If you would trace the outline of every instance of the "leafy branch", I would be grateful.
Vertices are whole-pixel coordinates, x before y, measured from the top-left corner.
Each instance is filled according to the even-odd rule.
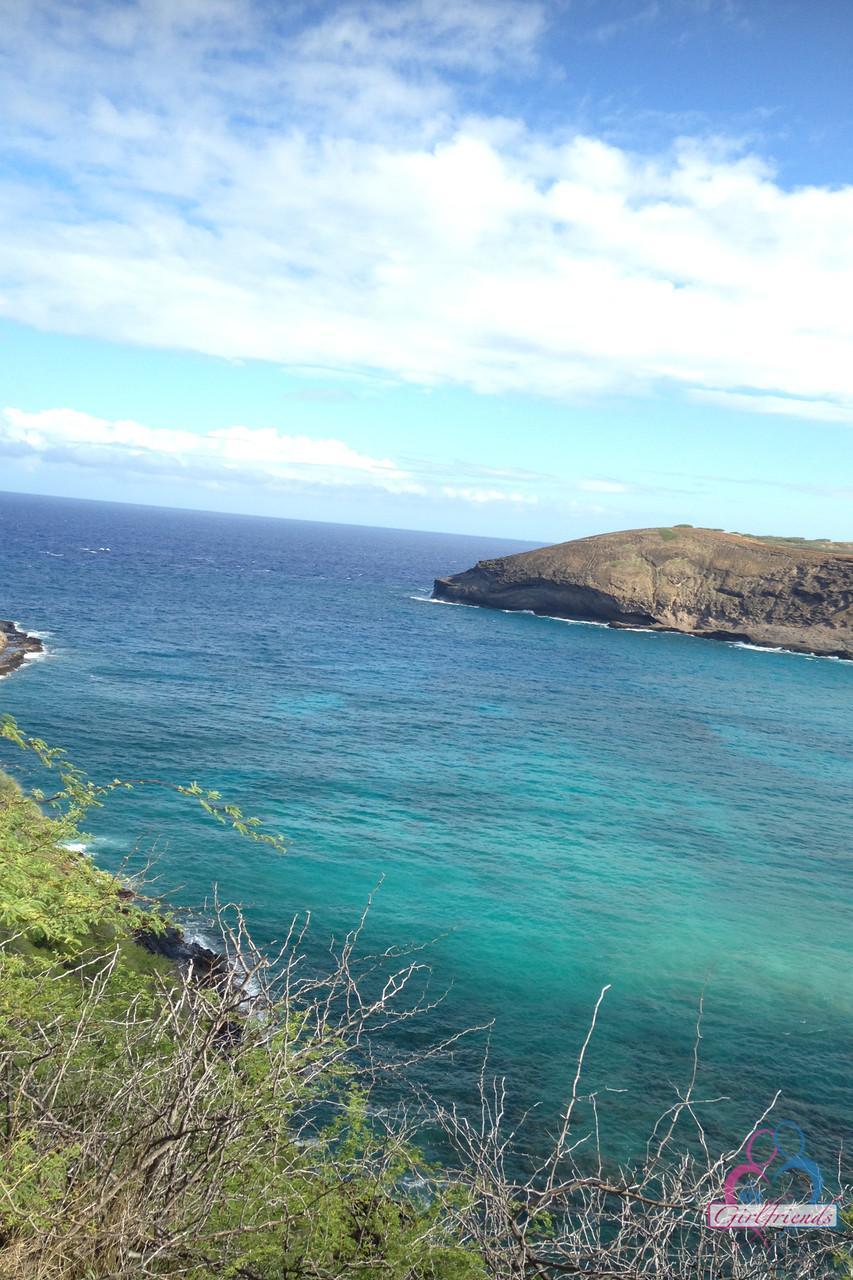
[[[33,789],[32,796],[37,802],[49,805],[58,811],[61,821],[70,828],[77,828],[92,809],[102,807],[109,796],[118,791],[130,791],[146,787],[159,787],[190,798],[206,813],[222,826],[232,829],[238,834],[283,852],[287,849],[282,834],[264,831],[261,818],[247,815],[235,804],[224,801],[220,791],[202,787],[196,780],[186,784],[177,784],[167,780],[147,777],[131,778],[116,777],[105,783],[96,783],[81,769],[70,761],[64,748],[50,747],[43,739],[26,735],[12,716],[6,715],[0,718],[0,737],[36,757],[42,766],[57,775],[61,788],[49,796],[41,789]]]

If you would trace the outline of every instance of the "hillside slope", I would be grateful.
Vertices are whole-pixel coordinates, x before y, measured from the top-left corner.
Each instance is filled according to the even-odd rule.
[[[479,563],[470,570],[435,581],[433,594],[436,599],[626,626],[671,630],[709,638],[732,640],[853,659],[853,548],[849,544],[807,543],[794,539],[769,539],[677,525],[672,528],[630,530],[585,538]]]

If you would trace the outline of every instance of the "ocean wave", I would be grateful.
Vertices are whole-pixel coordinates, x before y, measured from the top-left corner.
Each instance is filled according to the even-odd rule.
[[[730,647],[765,653],[787,653],[796,654],[796,651],[789,650],[782,647],[759,645],[741,641],[729,641]],[[811,655],[795,655],[798,656],[813,656]]]
[[[196,922],[185,923],[182,929],[184,938],[188,945],[196,945],[211,951],[222,952],[222,938]]]
[[[456,607],[481,608],[482,606],[465,602],[444,600],[431,596],[409,595],[407,598],[413,601],[438,605]]]
[[[445,606],[470,608],[518,616],[529,616],[574,626],[609,627],[609,623],[590,620],[572,619],[551,615],[539,614],[530,609],[518,609],[496,608],[471,602],[446,600],[431,596],[410,594],[407,598],[414,601]],[[651,630],[646,628],[622,628],[626,630]]]
[[[243,1002],[249,1006],[261,993],[261,986],[257,978],[249,975],[250,958],[242,956],[231,947],[223,945],[223,937],[205,922],[192,918],[182,923],[181,930],[185,942],[191,946],[197,946],[224,957],[234,978],[240,985],[243,995]]]
[[[23,654],[22,661],[11,669],[0,673],[0,680],[7,679],[25,670],[27,666],[53,658],[57,656],[56,651],[44,648],[40,651],[28,651]]]
[[[114,836],[104,835],[98,835],[93,838],[92,843],[97,850],[113,849],[120,850],[127,850],[127,841]]]
[[[849,659],[833,654],[819,654],[792,650],[784,647],[759,645],[741,641],[725,641],[730,647],[768,654],[782,654],[796,657],[811,661],[832,661],[844,663],[852,663],[853,659]]]
[[[546,620],[554,621],[572,626],[586,626],[610,629],[609,624],[601,621],[565,618],[555,615],[534,615],[532,616],[538,616]],[[628,630],[647,630],[638,628],[622,628]],[[518,612],[532,613],[534,612],[525,610]]]
[[[23,635],[42,640],[52,637],[53,632],[37,630],[27,626],[22,622],[14,619],[11,624]]]
[[[603,628],[633,633],[640,633],[655,636],[667,635],[678,636],[685,639],[709,639],[709,637],[686,632],[662,630],[658,628],[634,626],[620,626],[614,628],[607,622],[593,620],[564,618],[556,615],[537,614],[532,609],[516,610],[503,608],[491,611],[527,616],[531,616],[572,626],[582,626]],[[782,647],[758,645],[742,641],[722,641],[730,647],[764,653],[784,654],[810,660],[832,661],[846,663],[853,663],[853,659],[844,658],[837,655],[806,653]],[[424,603],[481,609],[489,609],[493,607],[468,602],[443,600],[432,596],[411,594],[407,599]]]

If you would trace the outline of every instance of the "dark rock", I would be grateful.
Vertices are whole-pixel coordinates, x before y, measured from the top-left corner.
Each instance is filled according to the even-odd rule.
[[[5,675],[18,668],[30,653],[42,652],[44,647],[41,640],[18,629],[13,622],[0,620],[0,676]]]
[[[161,931],[142,929],[135,934],[135,941],[151,954],[162,956],[186,969],[191,967],[195,979],[202,985],[220,986],[228,982],[229,970],[227,959],[222,953],[216,952],[193,940],[188,940],[181,929],[169,924]]]

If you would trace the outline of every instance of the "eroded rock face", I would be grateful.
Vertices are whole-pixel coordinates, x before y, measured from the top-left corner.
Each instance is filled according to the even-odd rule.
[[[642,529],[595,536],[498,559],[482,561],[468,571],[435,581],[433,596],[445,600],[625,626],[640,626],[853,659],[853,545],[764,539],[679,525],[670,529]]]
[[[40,652],[44,649],[42,643],[38,638],[28,635],[20,630],[11,622],[0,620],[0,675],[6,674],[15,669],[23,663],[28,653]]]

